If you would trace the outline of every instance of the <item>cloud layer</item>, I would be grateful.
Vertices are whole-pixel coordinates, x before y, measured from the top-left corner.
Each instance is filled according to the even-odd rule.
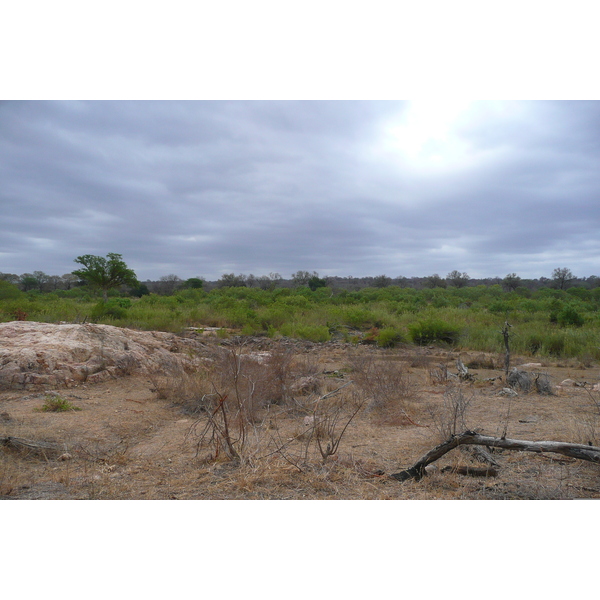
[[[204,101],[22,102],[0,102],[0,271],[17,274],[39,270],[60,275],[74,270],[76,255],[120,253],[143,281],[174,273],[183,278],[201,276],[212,281],[229,272],[260,275],[278,271],[285,279],[298,270],[317,270],[321,275],[358,276],[424,276],[459,269],[474,277],[503,276],[513,271],[524,277],[550,276],[553,268],[567,266],[578,276],[598,275],[600,165],[600,102],[484,102],[462,103],[319,101]]]

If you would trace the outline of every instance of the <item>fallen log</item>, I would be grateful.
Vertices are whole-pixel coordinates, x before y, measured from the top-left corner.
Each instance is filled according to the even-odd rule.
[[[473,431],[466,431],[459,435],[454,435],[428,452],[422,457],[410,468],[389,476],[401,482],[411,479],[419,480],[425,475],[425,467],[434,462],[456,447],[463,445],[471,445],[493,447],[512,450],[540,453],[548,452],[556,453],[573,458],[584,460],[600,464],[600,448],[595,446],[551,441],[534,441],[507,439],[481,435]]]
[[[49,456],[64,453],[65,449],[56,444],[46,442],[8,436],[6,437],[0,437],[0,446],[2,446],[15,450],[25,451],[31,454],[40,455],[46,458]]]

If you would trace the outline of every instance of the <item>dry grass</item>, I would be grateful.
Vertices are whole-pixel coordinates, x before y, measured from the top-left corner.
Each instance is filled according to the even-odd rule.
[[[479,479],[441,470],[445,467],[477,465],[477,459],[469,452],[454,451],[445,456],[425,480],[400,484],[386,476],[409,466],[445,436],[468,426],[490,435],[599,444],[600,416],[598,393],[581,387],[565,388],[553,397],[532,392],[511,398],[496,395],[505,382],[448,384],[448,378],[430,376],[433,367],[453,372],[457,356],[445,351],[412,357],[404,349],[386,350],[335,345],[314,346],[310,352],[283,344],[260,350],[250,344],[220,346],[217,340],[206,352],[196,372],[172,371],[147,377],[133,376],[59,391],[62,397],[82,410],[57,413],[37,411],[49,390],[6,391],[0,395],[0,438],[10,436],[55,443],[65,450],[61,458],[0,448],[0,496],[7,498],[160,499],[416,499],[555,498],[600,497],[599,467],[569,459],[507,452],[493,453],[500,466],[498,477]],[[597,366],[588,372],[549,364],[544,367],[554,385],[567,377],[596,382]],[[231,435],[231,445],[238,456],[228,456],[218,432],[224,422],[209,419],[222,397]],[[501,374],[479,360],[480,370],[472,369],[479,381]]]

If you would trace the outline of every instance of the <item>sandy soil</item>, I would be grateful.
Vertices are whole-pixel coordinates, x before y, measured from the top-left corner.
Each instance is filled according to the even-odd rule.
[[[295,360],[309,360],[317,367],[318,389],[305,392],[296,404],[272,404],[260,410],[259,418],[247,428],[248,439],[241,461],[231,461],[222,453],[215,458],[214,446],[198,444],[207,420],[206,413],[194,413],[175,396],[157,388],[157,378],[138,375],[64,388],[13,389],[0,392],[0,438],[25,439],[53,444],[57,451],[19,450],[6,445],[0,449],[0,499],[547,499],[600,498],[600,466],[555,455],[506,451],[493,453],[500,466],[496,477],[478,478],[441,471],[445,466],[478,465],[469,453],[456,449],[442,458],[424,480],[400,483],[388,476],[410,466],[422,455],[442,440],[439,428],[449,422],[441,415],[450,395],[460,392],[467,403],[465,425],[487,435],[532,440],[550,440],[600,445],[600,394],[580,385],[557,386],[568,378],[579,384],[596,384],[600,375],[599,365],[542,361],[542,366],[529,368],[549,375],[554,394],[522,393],[513,398],[499,395],[506,382],[483,380],[500,376],[501,357],[437,349],[385,349],[328,345],[297,348]],[[349,363],[358,356],[369,357],[402,373],[406,386],[397,405],[381,407],[352,383],[326,401],[339,409],[336,433],[340,432],[358,403],[365,402],[342,436],[337,453],[323,461],[313,440],[305,434],[305,421],[317,399],[354,379]],[[476,377],[474,382],[443,381],[438,377],[440,363],[455,373],[458,355]],[[81,410],[62,412],[40,412],[48,391],[56,392]],[[532,357],[513,358],[513,365],[533,361]]]

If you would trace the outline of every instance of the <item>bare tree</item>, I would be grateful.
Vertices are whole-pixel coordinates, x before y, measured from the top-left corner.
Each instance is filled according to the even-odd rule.
[[[455,287],[460,288],[465,287],[468,283],[470,279],[469,275],[465,272],[461,273],[456,270],[454,270],[447,275],[447,281]]]
[[[228,274],[223,274],[219,280],[218,279],[217,285],[219,288],[226,287],[246,287],[246,276],[242,274],[236,276],[233,272]]]
[[[561,290],[566,289],[571,281],[575,278],[573,274],[570,269],[566,268],[555,268],[552,274],[552,279],[554,283],[555,287]]]
[[[428,288],[446,288],[447,286],[446,280],[443,279],[440,275],[436,273],[428,277],[424,278],[424,286]]]
[[[62,284],[63,289],[68,290],[75,286],[79,279],[72,273],[68,273],[61,276]]]
[[[270,273],[268,276],[264,275],[257,278],[258,288],[265,290],[272,290],[276,288],[280,283],[282,279],[281,275],[278,273]]]
[[[301,271],[301,270],[292,274],[292,280],[294,287],[304,286],[308,286],[310,280],[314,277],[318,278],[318,274],[315,270],[311,273],[307,271]]]
[[[390,286],[392,283],[392,279],[384,274],[380,275],[373,278],[373,286],[377,288],[382,288]]]
[[[15,285],[19,284],[20,282],[20,276],[15,274],[5,273],[0,273],[0,280],[6,281]]]
[[[521,278],[515,273],[511,273],[505,276],[501,283],[506,291],[514,291],[521,283]]]
[[[175,289],[183,283],[182,279],[178,276],[174,274],[170,274],[165,276],[160,277],[159,281],[158,288],[161,294],[168,295],[172,295]]]

